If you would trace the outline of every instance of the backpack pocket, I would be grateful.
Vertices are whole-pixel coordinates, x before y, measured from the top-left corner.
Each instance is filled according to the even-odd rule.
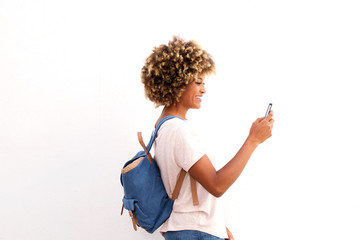
[[[135,199],[129,199],[123,198],[123,200],[124,208],[130,211],[136,217],[136,221],[137,225],[145,229],[150,229],[152,228],[154,224],[153,225],[154,220],[148,217],[148,216],[143,210],[141,206],[137,200]]]

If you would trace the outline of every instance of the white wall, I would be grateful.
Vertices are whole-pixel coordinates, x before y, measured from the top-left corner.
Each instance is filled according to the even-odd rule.
[[[227,162],[242,144],[253,121],[265,113],[268,102],[272,102],[276,120],[272,138],[258,148],[240,178],[223,197],[230,228],[237,239],[359,239],[360,213],[359,170],[359,88],[356,83],[360,78],[360,22],[358,1],[220,1],[95,1],[68,0],[60,1],[3,0],[0,4],[0,240],[41,239],[85,239],[89,240],[116,239],[162,239],[159,234],[149,235],[144,231],[133,232],[129,216],[119,216],[122,192],[118,177],[122,166],[139,148],[135,131],[142,130],[147,140],[160,110],[144,98],[140,77],[140,68],[153,47],[171,40],[172,35],[179,35],[187,39],[195,39],[213,55],[217,64],[218,74],[207,81],[207,93],[201,110],[190,112],[188,117],[193,121],[218,169]]]

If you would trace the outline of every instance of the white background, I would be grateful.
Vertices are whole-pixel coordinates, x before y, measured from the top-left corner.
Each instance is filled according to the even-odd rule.
[[[140,69],[153,47],[168,42],[176,34],[188,40],[195,39],[212,54],[217,65],[217,75],[207,80],[207,90],[201,110],[189,112],[188,117],[195,126],[217,168],[221,168],[236,152],[242,144],[253,121],[264,114],[268,103],[273,102],[275,125],[272,138],[258,147],[239,179],[222,198],[227,214],[228,225],[236,239],[348,239],[360,239],[359,109],[360,49],[360,4],[356,1],[339,0],[267,1],[165,1],[73,0],[53,1],[1,0],[0,8],[0,240],[36,239],[41,240],[163,239],[158,233],[151,235],[142,230],[134,232],[128,215],[120,216],[122,192],[119,177],[122,165],[140,149],[136,137],[136,131],[143,131],[146,142],[161,110],[145,99],[140,78]]]

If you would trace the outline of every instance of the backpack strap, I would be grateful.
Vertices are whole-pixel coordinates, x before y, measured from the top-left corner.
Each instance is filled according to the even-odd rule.
[[[148,149],[147,153],[150,152],[151,149],[156,137],[157,137],[157,133],[160,128],[162,124],[168,120],[175,118],[178,118],[184,120],[181,118],[176,116],[170,115],[168,116],[166,116],[160,120],[156,126],[154,131],[153,132],[150,140],[147,146],[146,147],[147,151]]]
[[[157,135],[157,133],[163,123],[173,118],[180,118],[175,116],[170,115],[161,119],[158,124],[157,124],[155,129],[147,146],[145,146],[142,136],[142,133],[140,132],[137,133],[139,143],[143,148],[147,155],[148,160],[152,163],[152,157],[150,153],[151,148],[154,142]],[[180,172],[179,177],[177,181],[171,198],[174,200],[177,199],[179,193],[185,177],[186,173],[186,172],[183,168]],[[199,202],[197,193],[196,180],[190,175],[189,174],[190,178],[191,188],[193,203],[194,206],[199,205]]]
[[[192,197],[193,201],[193,205],[195,206],[199,205],[199,202],[197,192],[196,180],[189,174],[191,186]]]
[[[173,200],[177,199],[186,174],[186,172],[183,168],[180,172],[179,176],[177,181],[171,198]],[[189,173],[190,180],[192,197],[194,206],[199,205],[199,202],[197,192],[196,181]]]
[[[149,142],[147,146],[145,146],[142,136],[142,134],[141,132],[137,132],[138,140],[143,149],[146,153],[147,154],[147,158],[151,164],[152,162],[152,157],[150,153],[151,148],[154,142],[157,135],[157,133],[163,123],[166,121],[176,117],[176,116],[169,115],[161,119],[158,124],[157,124],[155,129],[153,132]],[[179,118],[178,116],[177,118]]]
[[[172,200],[178,199],[177,198],[178,196],[182,185],[186,174],[186,172],[183,168],[180,172],[178,179],[175,186],[174,190],[172,194]]]
[[[141,132],[137,132],[138,140],[140,144],[143,148],[145,152],[147,152],[147,159],[148,159],[151,164],[152,162],[152,157],[149,151],[148,152],[146,147],[145,145],[142,137],[142,133]]]

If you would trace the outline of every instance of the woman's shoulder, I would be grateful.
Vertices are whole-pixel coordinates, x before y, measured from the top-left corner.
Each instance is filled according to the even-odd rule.
[[[182,140],[192,138],[197,139],[198,135],[194,128],[188,120],[184,120],[179,118],[174,118],[167,121],[163,124],[159,130],[158,136],[161,135],[166,135],[169,137],[175,138],[179,140]]]
[[[175,130],[180,129],[184,129],[188,128],[188,125],[187,120],[185,120],[178,118],[173,118],[164,122],[160,129]]]

